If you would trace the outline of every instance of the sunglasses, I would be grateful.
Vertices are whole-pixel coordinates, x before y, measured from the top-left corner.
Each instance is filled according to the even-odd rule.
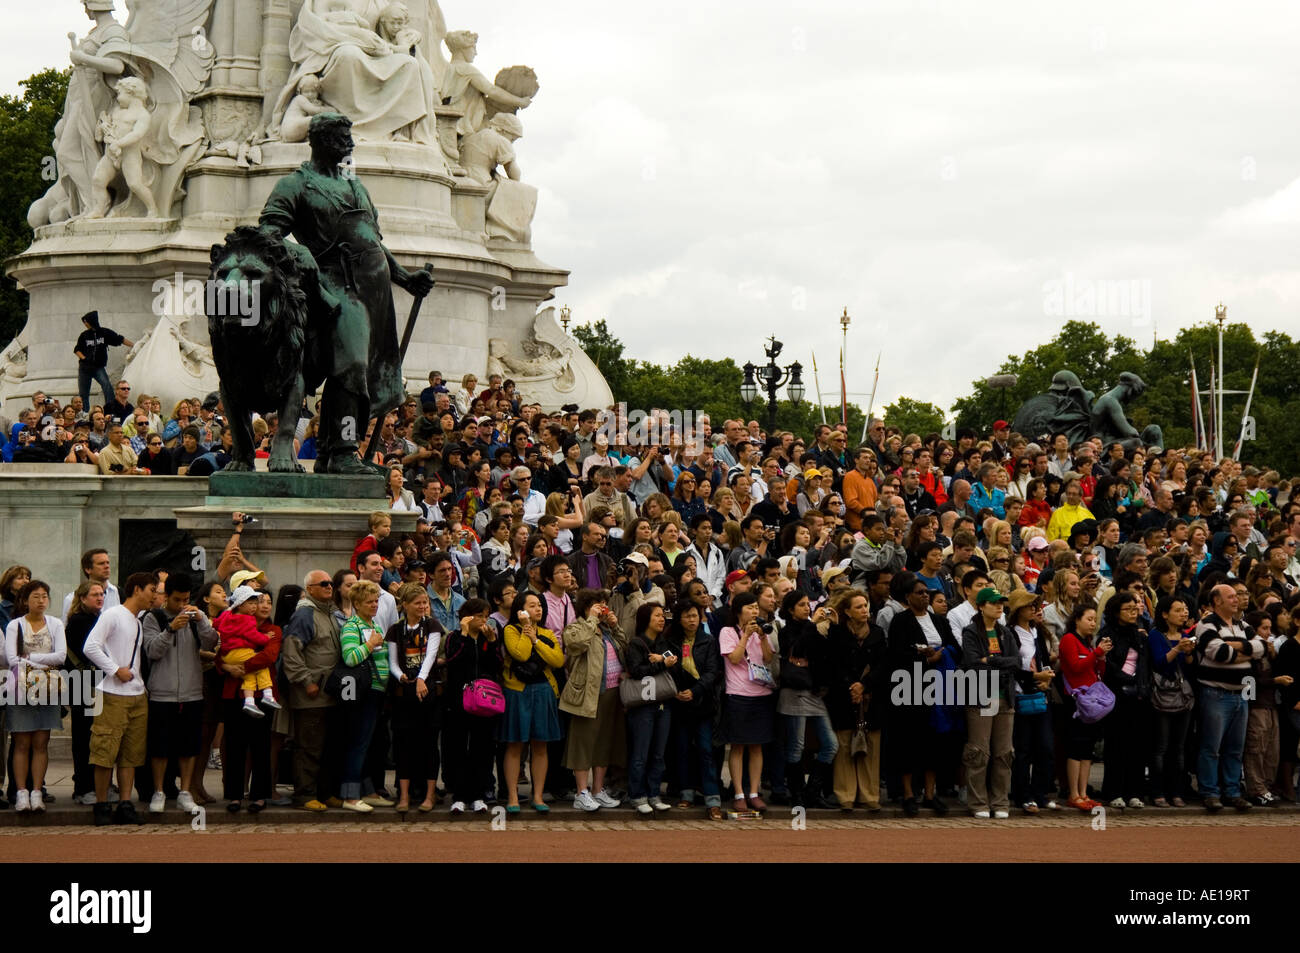
[[[309,585],[313,587],[324,588],[333,588],[333,584],[332,581],[327,580],[325,581],[311,584]]]

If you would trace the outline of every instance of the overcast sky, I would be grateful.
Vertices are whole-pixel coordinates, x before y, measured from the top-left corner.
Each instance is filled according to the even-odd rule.
[[[1145,343],[1211,317],[1220,297],[1233,320],[1300,333],[1300,10],[1293,3],[1100,0],[1070,8],[1037,0],[866,2],[855,0],[730,3],[677,0],[637,5],[579,0],[484,5],[445,0],[447,25],[480,32],[478,64],[490,75],[515,62],[535,67],[543,89],[523,117],[526,137],[516,146],[526,179],[542,189],[533,236],[538,257],[573,273],[559,297],[579,323],[603,317],[635,356],[669,363],[684,353],[762,362],[762,340],[773,332],[786,343],[784,360],[818,361],[824,392],[836,402],[840,310],[852,316],[847,361],[850,398],[865,405],[877,352],[884,349],[877,406],[902,393],[946,406],[1009,355],[1049,341],[1064,309],[1084,313],[1109,297],[1118,314],[1097,315],[1104,328]],[[68,30],[84,35],[89,22],[69,3],[8,5],[0,45],[0,91],[45,66],[66,64]]]

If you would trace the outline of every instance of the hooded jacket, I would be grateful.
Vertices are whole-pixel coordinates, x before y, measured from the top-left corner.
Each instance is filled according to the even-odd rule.
[[[162,608],[145,613],[142,619],[142,648],[151,662],[147,684],[150,700],[173,703],[196,702],[203,698],[203,673],[199,650],[214,651],[218,640],[217,632],[203,613],[177,632],[169,628],[177,614]]]

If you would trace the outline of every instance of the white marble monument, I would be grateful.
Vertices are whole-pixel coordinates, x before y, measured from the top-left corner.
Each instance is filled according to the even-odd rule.
[[[102,321],[138,344],[108,368],[170,404],[216,386],[202,309],[187,289],[207,278],[210,248],[237,225],[254,224],[275,181],[307,160],[306,125],[318,111],[338,110],[353,120],[355,169],[378,207],[386,244],[408,269],[433,263],[436,286],[424,305],[403,368],[410,389],[418,391],[432,368],[451,378],[500,370],[516,379],[521,392],[551,408],[567,402],[595,408],[613,403],[609,388],[592,362],[543,307],[568,274],[536,258],[530,240],[537,190],[521,180],[514,147],[523,130],[517,114],[538,93],[537,77],[529,67],[509,66],[490,81],[474,64],[478,36],[466,30],[448,32],[437,0],[128,0],[124,25],[111,0],[81,0],[93,27],[81,40],[71,33],[73,74],[54,144],[58,178],[29,211],[35,241],[8,264],[8,273],[32,296],[27,325],[0,357],[0,398],[24,396],[38,388],[65,399],[76,391],[75,341],[83,312],[98,309]],[[394,290],[399,315],[411,303],[404,291]]]

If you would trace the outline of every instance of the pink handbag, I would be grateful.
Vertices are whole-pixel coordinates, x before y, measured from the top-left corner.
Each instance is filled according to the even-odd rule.
[[[480,717],[491,717],[505,712],[505,701],[502,687],[489,679],[475,679],[464,686],[462,697],[463,709],[467,714]]]

